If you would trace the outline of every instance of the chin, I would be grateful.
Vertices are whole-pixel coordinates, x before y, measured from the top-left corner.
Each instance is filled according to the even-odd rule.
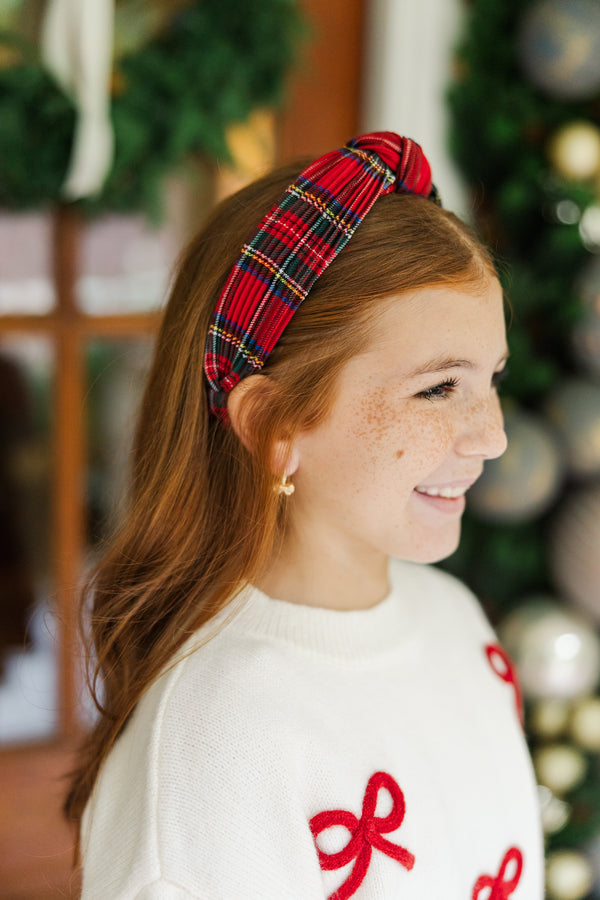
[[[457,550],[460,540],[460,524],[455,533],[441,536],[436,541],[431,535],[427,540],[412,548],[398,555],[400,558],[417,563],[426,564],[436,563],[450,556]]]

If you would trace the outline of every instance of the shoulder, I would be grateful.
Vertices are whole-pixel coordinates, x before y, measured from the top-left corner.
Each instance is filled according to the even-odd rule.
[[[261,792],[281,791],[294,750],[294,697],[302,692],[302,676],[296,668],[292,675],[286,662],[285,649],[273,643],[256,641],[238,629],[226,628],[207,643],[196,646],[191,642],[185,655],[167,675],[150,690],[147,699],[154,711],[155,721],[153,738],[156,749],[156,773],[160,793],[176,813],[185,807],[191,815],[193,809],[236,809],[242,800],[259,803]],[[269,785],[263,784],[267,774]]]
[[[486,639],[495,639],[495,633],[476,595],[459,579],[439,567],[400,560],[392,560],[390,564],[390,577],[393,589],[403,595],[407,594],[416,614],[421,617],[426,616],[440,628],[445,628],[452,632],[458,627],[463,631],[471,631]]]
[[[194,897],[265,896],[257,885],[274,885],[270,896],[298,896],[288,885],[293,883],[285,841],[302,853],[303,862],[291,865],[296,876],[314,857],[310,832],[297,810],[293,773],[297,735],[289,725],[294,703],[267,652],[228,627],[207,643],[190,641],[172,666],[146,691],[105,766],[95,803],[87,862],[88,879],[106,884],[100,869],[112,841],[128,847],[129,864],[119,866],[118,883],[131,883],[136,876],[158,882],[139,898],[188,897],[170,885],[180,885]],[[164,882],[172,892],[160,894]],[[102,896],[116,896],[108,890]]]
[[[278,647],[261,645],[233,629],[226,629],[207,644],[192,652],[180,663],[162,707],[160,730],[157,734],[157,788],[161,871],[174,879],[178,871],[173,862],[184,845],[186,858],[202,858],[202,865],[195,866],[189,882],[201,897],[297,896],[289,885],[305,883],[307,866],[317,884],[318,868],[315,864],[310,833],[298,809],[297,756],[303,735],[297,720],[294,685],[285,666],[278,661]],[[298,857],[293,863],[289,858],[290,846]]]
[[[120,803],[122,814],[137,805],[147,813],[154,802],[165,803],[176,809],[178,795],[194,793],[194,800],[203,806],[223,787],[218,772],[226,768],[232,781],[269,751],[272,756],[276,749],[268,737],[289,703],[289,697],[282,699],[281,681],[271,654],[236,630],[225,627],[213,634],[214,629],[201,629],[176,654],[172,661],[142,695],[131,717],[103,765],[98,785],[100,806],[106,801],[112,813]]]
[[[268,712],[277,715],[281,661],[275,647],[267,643],[254,640],[240,628],[226,627],[208,641],[192,639],[184,650],[162,688],[162,716],[166,728],[180,727],[187,731],[197,728],[205,731],[208,726],[214,724],[213,718],[239,720],[243,717],[249,728],[256,724],[258,729]]]

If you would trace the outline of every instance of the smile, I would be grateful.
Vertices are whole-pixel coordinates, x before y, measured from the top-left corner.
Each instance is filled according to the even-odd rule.
[[[464,495],[467,489],[467,486],[459,486],[453,487],[448,486],[444,487],[416,487],[415,489],[418,493],[433,497],[439,497],[453,499]]]
[[[414,492],[422,503],[430,508],[446,514],[461,515],[465,508],[466,503],[465,496],[466,492],[472,485],[477,478],[471,478],[444,485],[421,485],[414,488]]]

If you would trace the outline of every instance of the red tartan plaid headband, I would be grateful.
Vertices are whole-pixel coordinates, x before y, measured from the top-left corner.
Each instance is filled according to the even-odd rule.
[[[348,242],[361,222],[378,198],[393,191],[419,194],[440,203],[436,188],[432,183],[430,166],[419,145],[390,131],[357,136],[343,147],[319,158],[304,170],[260,223],[252,240],[244,246],[223,288],[209,328],[204,357],[204,369],[209,385],[209,405],[212,412],[224,422],[228,421],[226,405],[228,392],[246,375],[260,371],[291,318],[318,278]]]

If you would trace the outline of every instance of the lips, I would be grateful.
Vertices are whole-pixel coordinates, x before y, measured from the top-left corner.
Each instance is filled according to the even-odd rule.
[[[466,504],[464,495],[468,489],[478,479],[472,478],[470,479],[457,480],[449,483],[436,485],[420,485],[413,489],[419,500],[431,507],[445,513],[459,514],[463,512]]]

